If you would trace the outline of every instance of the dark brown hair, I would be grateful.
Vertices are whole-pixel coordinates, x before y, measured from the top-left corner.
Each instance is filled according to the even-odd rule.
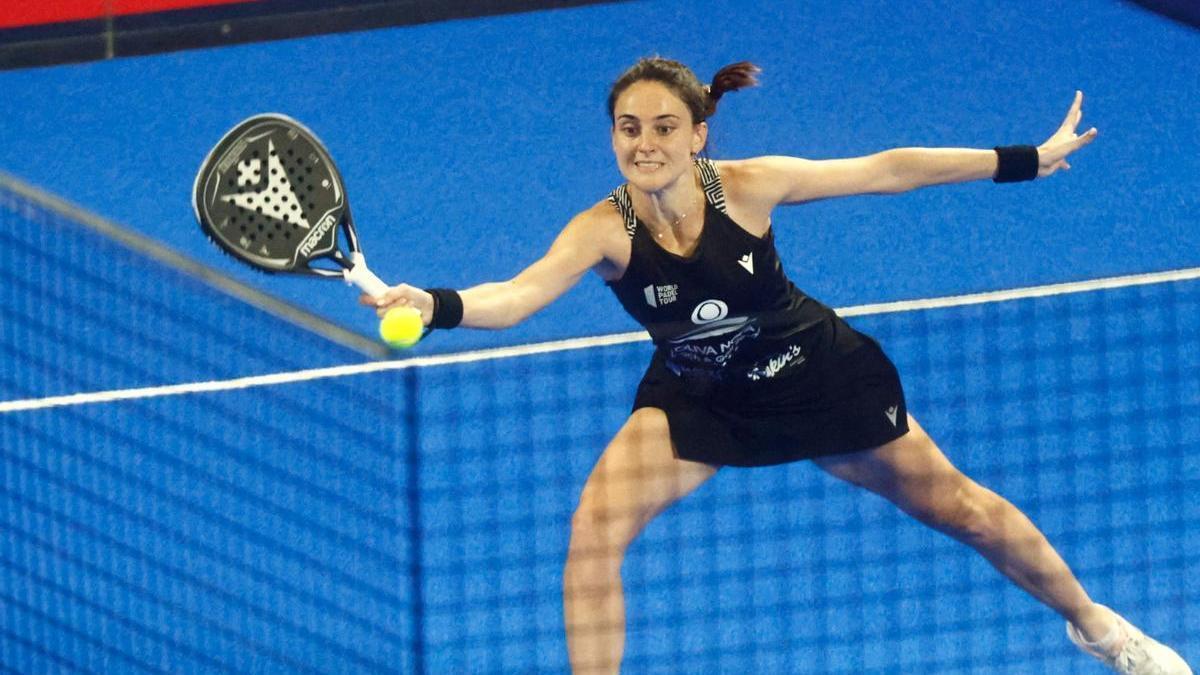
[[[647,57],[640,60],[620,76],[613,84],[607,102],[610,119],[615,122],[614,114],[615,104],[620,94],[635,82],[649,80],[661,83],[669,89],[685,103],[693,117],[693,125],[704,121],[716,112],[717,103],[724,93],[758,85],[757,75],[762,70],[750,62],[733,63],[722,68],[714,75],[711,85],[702,85],[690,68],[680,62],[659,57]]]

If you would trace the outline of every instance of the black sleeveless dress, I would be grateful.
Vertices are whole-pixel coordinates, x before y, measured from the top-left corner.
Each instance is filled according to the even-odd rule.
[[[608,199],[621,214],[633,245],[629,264],[621,279],[607,283],[628,313],[648,330],[657,349],[636,393],[633,409],[652,406],[665,411],[678,458],[729,466],[763,466],[872,448],[898,438],[908,431],[905,399],[896,369],[874,340],[854,330],[830,309],[803,293],[785,275],[770,232],[763,238],[754,237],[728,217],[719,174],[712,160],[695,160],[706,197],[703,229],[694,253],[688,257],[677,256],[659,246],[635,214],[625,185],[613,190]]]

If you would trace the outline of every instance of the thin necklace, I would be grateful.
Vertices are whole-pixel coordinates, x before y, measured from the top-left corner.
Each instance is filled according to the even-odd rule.
[[[672,229],[676,227],[686,219],[690,214],[690,213],[695,212],[694,208],[688,212],[681,215],[668,227]],[[655,236],[660,239],[664,236],[665,231],[660,231],[655,233]]]

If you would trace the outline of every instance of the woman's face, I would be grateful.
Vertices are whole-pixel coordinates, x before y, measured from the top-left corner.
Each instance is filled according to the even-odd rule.
[[[693,124],[691,115],[685,103],[663,84],[652,80],[642,80],[631,85],[621,93],[614,105],[614,126],[612,130],[612,144],[619,169],[631,185],[646,192],[656,192],[672,185],[683,175],[691,175],[692,157],[704,147],[708,127],[705,123]]]

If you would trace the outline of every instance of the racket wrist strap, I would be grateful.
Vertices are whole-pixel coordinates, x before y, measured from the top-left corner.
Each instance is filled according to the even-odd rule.
[[[992,181],[996,183],[1003,183],[1027,181],[1035,179],[1038,175],[1039,163],[1039,155],[1038,150],[1035,146],[1025,145],[1017,145],[1013,146],[998,146],[994,148],[997,155],[997,169]]]
[[[453,289],[439,288],[424,289],[433,296],[433,310],[429,327],[444,329],[457,327],[461,322],[463,315],[463,304],[460,294]]]

